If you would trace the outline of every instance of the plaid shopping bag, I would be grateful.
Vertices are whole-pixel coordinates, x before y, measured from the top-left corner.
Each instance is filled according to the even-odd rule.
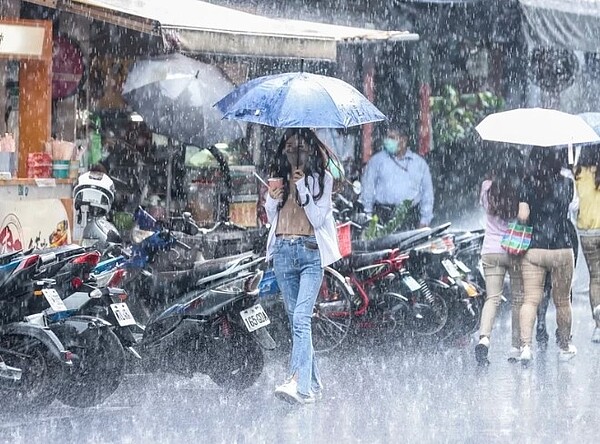
[[[501,244],[502,248],[512,255],[521,255],[525,253],[529,247],[531,242],[533,227],[521,224],[516,221],[508,223],[508,228],[502,239]]]

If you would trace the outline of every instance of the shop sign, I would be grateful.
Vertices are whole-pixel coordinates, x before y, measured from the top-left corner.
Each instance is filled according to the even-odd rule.
[[[12,24],[0,23],[0,56],[39,57],[43,56],[45,29],[44,27]]]

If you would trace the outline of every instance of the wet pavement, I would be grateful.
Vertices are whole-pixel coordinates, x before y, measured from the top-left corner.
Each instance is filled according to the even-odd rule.
[[[574,302],[574,342],[580,353],[569,363],[558,363],[557,348],[552,342],[545,352],[537,352],[532,366],[526,369],[507,362],[505,355],[509,347],[509,317],[506,309],[502,312],[490,352],[491,366],[478,369],[473,358],[473,344],[420,349],[409,346],[370,346],[364,344],[330,353],[320,359],[326,390],[322,401],[312,406],[291,406],[274,398],[271,391],[284,375],[285,356],[276,354],[269,356],[268,364],[257,384],[241,394],[225,393],[204,376],[187,379],[170,375],[140,375],[127,377],[117,392],[102,406],[85,410],[68,408],[56,402],[42,414],[0,415],[0,442],[157,443],[204,442],[226,443],[297,442],[315,443],[338,442],[417,442],[421,443],[456,442],[478,443],[513,442],[542,443],[570,442],[585,443],[597,442],[597,428],[600,423],[600,345],[589,342],[593,326],[586,295],[578,294]],[[554,308],[549,313],[549,330],[555,331]]]

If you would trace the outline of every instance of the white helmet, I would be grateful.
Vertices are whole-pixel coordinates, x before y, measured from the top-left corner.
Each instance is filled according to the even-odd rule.
[[[96,209],[105,214],[109,212],[113,203],[115,196],[115,187],[111,178],[107,175],[101,172],[95,171],[87,172],[79,176],[73,190],[74,204],[76,210],[80,210],[82,206],[87,205],[92,209]]]

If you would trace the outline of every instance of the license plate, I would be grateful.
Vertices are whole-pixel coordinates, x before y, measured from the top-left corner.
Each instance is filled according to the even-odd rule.
[[[270,320],[264,310],[260,304],[257,304],[252,307],[240,312],[240,314],[249,332],[251,332],[266,326],[270,324]]]
[[[63,301],[60,297],[58,293],[55,289],[42,289],[42,292],[46,300],[49,304],[51,308],[54,312],[59,312],[66,311],[67,308]]]
[[[448,273],[450,277],[455,278],[460,277],[461,275],[459,271],[457,269],[453,262],[448,259],[444,259],[443,261],[442,259],[442,264]]]
[[[411,276],[404,276],[403,281],[408,287],[411,292],[417,291],[421,289],[421,285]]]
[[[115,303],[110,305],[110,307],[112,310],[119,325],[119,326],[123,327],[137,324],[126,303]]]
[[[470,273],[471,269],[465,264],[461,260],[455,259],[455,261],[454,261],[457,267],[465,273]]]

